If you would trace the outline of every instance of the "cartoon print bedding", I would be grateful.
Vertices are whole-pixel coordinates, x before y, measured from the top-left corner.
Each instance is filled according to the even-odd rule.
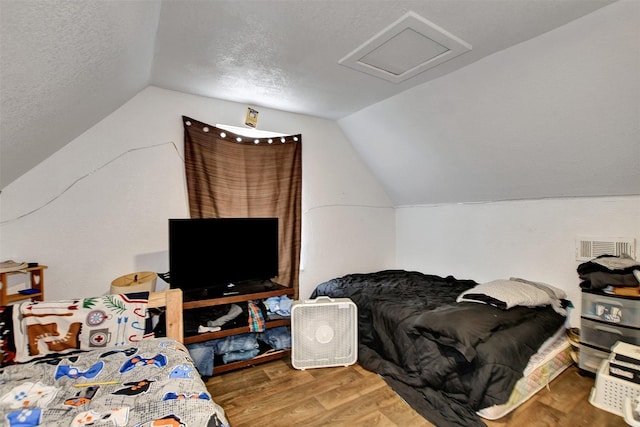
[[[115,349],[95,349],[90,351],[45,357],[28,363],[6,366],[0,372],[0,412],[5,421],[3,425],[24,427],[35,426],[59,427],[102,426],[171,426],[216,427],[229,426],[223,411],[212,399],[194,366],[188,352],[183,345],[171,338],[148,338],[126,347]]]
[[[165,427],[182,426],[205,427],[229,427],[223,409],[212,400],[185,346],[173,338],[154,338],[147,312],[149,293],[144,292],[55,301],[29,301],[0,308],[0,425],[11,427],[45,427],[116,426]]]

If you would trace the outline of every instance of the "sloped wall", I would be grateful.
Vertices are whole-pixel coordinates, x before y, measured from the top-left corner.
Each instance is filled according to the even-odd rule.
[[[571,321],[578,325],[580,300],[573,239],[582,235],[598,237],[632,237],[640,244],[640,55],[638,44],[640,33],[640,2],[621,0],[571,23],[372,106],[338,122],[397,205],[397,267],[482,281],[518,276],[548,282],[566,290],[576,306]]]
[[[45,274],[48,299],[70,298],[108,293],[111,281],[122,275],[138,271],[168,272],[168,218],[188,217],[183,161],[183,134],[181,116],[186,115],[207,123],[242,126],[247,105],[200,97],[149,87],[102,121],[32,170],[5,188],[0,196],[0,258],[38,262],[50,266]],[[285,133],[301,133],[303,137],[303,271],[301,277],[300,297],[306,298],[319,282],[347,272],[372,270],[391,265],[395,259],[394,211],[387,196],[354,151],[336,124],[330,121],[267,109],[259,109],[259,129]],[[206,281],[207,269],[202,269],[202,278]],[[165,284],[158,278],[158,288]]]
[[[640,23],[640,2],[621,0],[549,32],[484,58],[463,68],[364,109],[339,121],[340,126],[387,191],[395,205],[471,202],[558,197],[624,195],[640,194],[640,143]]]

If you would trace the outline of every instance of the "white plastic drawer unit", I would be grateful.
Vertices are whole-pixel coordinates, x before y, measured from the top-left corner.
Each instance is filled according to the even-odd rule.
[[[581,342],[587,344],[609,350],[617,341],[621,341],[637,345],[640,345],[640,329],[632,328],[619,325],[589,320],[583,317],[581,324],[582,328],[580,334],[580,338]]]
[[[596,293],[582,292],[582,317],[603,321],[619,325],[623,325],[636,327],[640,327],[640,298],[628,298],[617,296],[609,296]]]
[[[602,361],[610,356],[610,353],[602,350],[592,348],[582,344],[580,345],[579,368],[595,373],[598,369]]]

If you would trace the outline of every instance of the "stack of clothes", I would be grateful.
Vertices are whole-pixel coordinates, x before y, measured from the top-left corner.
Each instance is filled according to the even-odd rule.
[[[627,255],[618,256],[608,255],[602,255],[587,262],[580,264],[577,269],[578,275],[582,281],[580,287],[584,289],[598,289],[607,290],[630,295],[640,295],[640,263]],[[623,292],[621,288],[627,288]]]

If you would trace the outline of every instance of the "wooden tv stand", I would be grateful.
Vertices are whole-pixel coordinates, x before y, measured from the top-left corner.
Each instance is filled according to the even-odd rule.
[[[197,300],[189,300],[189,296],[186,296],[183,302],[183,310],[200,308],[244,302],[252,300],[264,300],[271,297],[286,295],[291,298],[295,293],[294,288],[285,287],[280,285],[274,284],[274,286],[267,290],[263,290],[253,293],[244,293],[220,297]],[[290,354],[290,349],[286,350],[275,350],[262,353],[251,359],[223,364],[214,364],[213,375],[282,358]],[[229,336],[243,334],[251,332],[248,325],[240,327],[228,329],[223,329],[219,331],[203,333],[184,337],[184,344],[197,343]],[[267,321],[265,327],[266,329],[290,325],[290,318]]]

